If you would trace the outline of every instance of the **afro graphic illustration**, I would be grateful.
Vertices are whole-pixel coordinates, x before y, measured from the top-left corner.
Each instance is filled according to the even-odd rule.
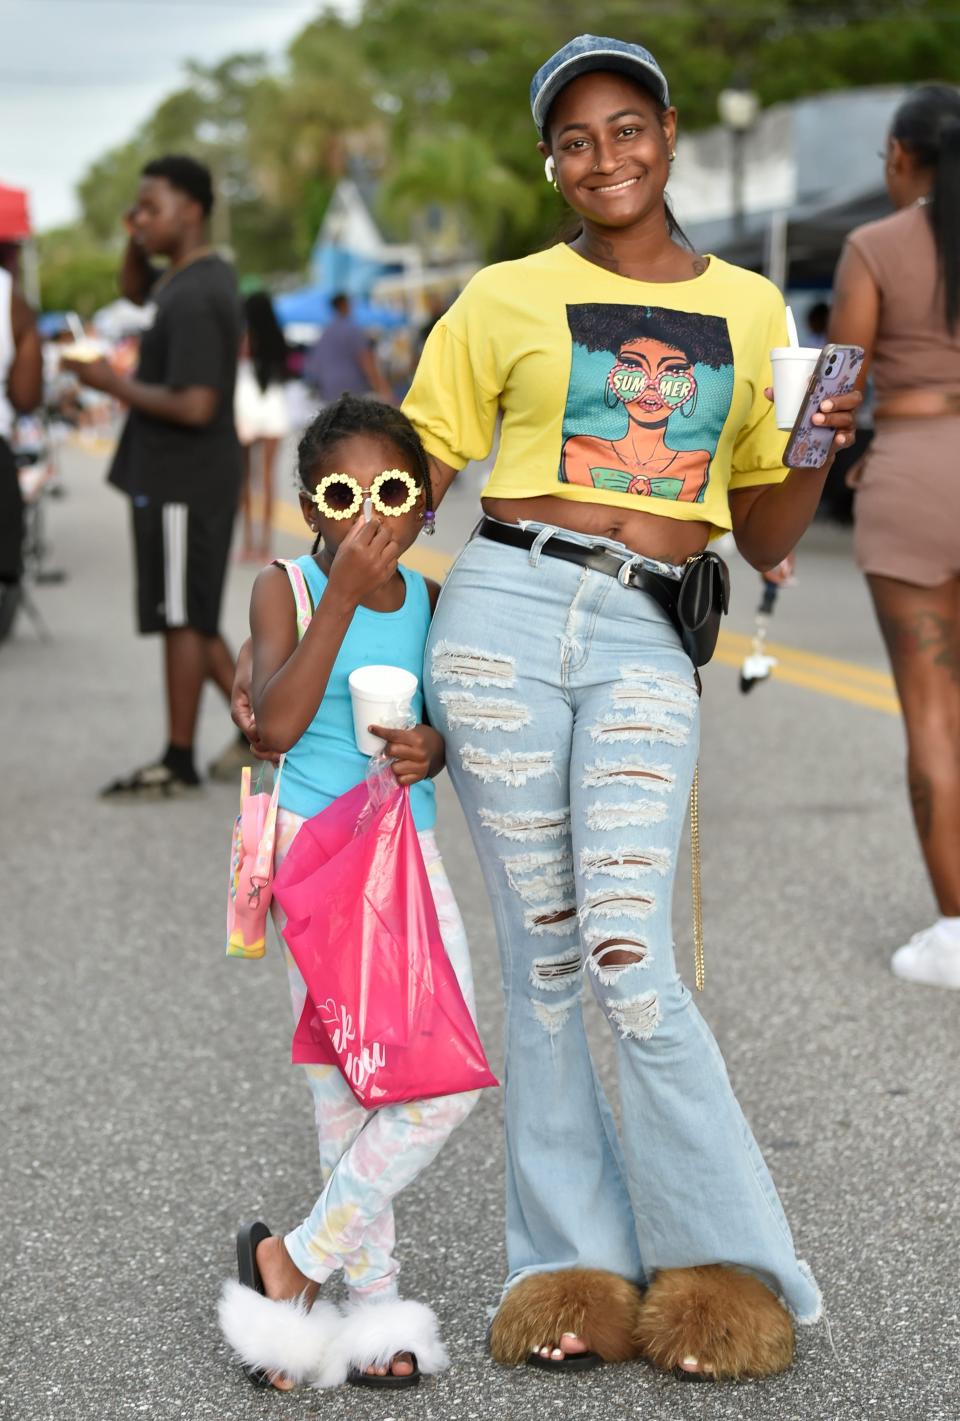
[[[702,502],[709,479],[711,462],[730,407],[733,390],[733,358],[726,321],[720,317],[647,306],[588,304],[566,306],[574,353],[564,418],[559,481],[616,492],[688,502]]]

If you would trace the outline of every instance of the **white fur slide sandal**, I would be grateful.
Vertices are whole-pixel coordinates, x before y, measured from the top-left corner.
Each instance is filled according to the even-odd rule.
[[[354,1385],[388,1389],[415,1386],[423,1375],[434,1374],[450,1366],[449,1357],[440,1335],[437,1315],[426,1305],[413,1299],[348,1304],[344,1311],[341,1332],[327,1353],[324,1367],[316,1374],[316,1385],[327,1387],[347,1381]],[[375,1366],[389,1367],[393,1357],[404,1352],[412,1353],[414,1360],[414,1371],[406,1376],[368,1374],[366,1369]]]
[[[317,1301],[309,1309],[303,1301],[272,1300],[233,1279],[224,1283],[218,1307],[219,1323],[225,1339],[245,1368],[268,1373],[281,1373],[295,1382],[310,1380],[325,1366],[329,1352],[336,1347],[344,1321],[333,1303]]]

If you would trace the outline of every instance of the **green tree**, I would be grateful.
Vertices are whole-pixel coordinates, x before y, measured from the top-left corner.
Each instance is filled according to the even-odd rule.
[[[484,260],[519,255],[549,238],[561,219],[562,205],[544,180],[528,106],[529,78],[548,55],[585,28],[644,44],[656,54],[669,78],[684,129],[716,123],[717,94],[732,83],[749,83],[767,105],[830,89],[939,79],[960,82],[960,8],[939,0],[758,0],[597,0],[586,14],[579,0],[487,0],[471,7],[458,0],[363,0],[352,21],[323,10],[291,43],[283,70],[273,73],[259,54],[236,54],[213,66],[187,65],[187,82],[166,99],[134,135],[93,163],[78,188],[83,214],[76,236],[88,291],[97,241],[120,245],[120,215],[132,199],[141,165],[161,151],[189,151],[211,164],[221,199],[215,235],[233,244],[241,272],[269,274],[302,268],[337,180],[354,165],[383,182],[379,212],[388,230],[423,231],[424,214],[443,213],[446,221],[460,224]]]
[[[432,207],[439,207],[459,231],[459,248],[486,253],[509,245],[512,233],[525,234],[538,211],[537,195],[530,183],[499,161],[491,142],[477,131],[456,127],[434,136],[424,134],[413,136],[389,170],[381,192],[378,207],[385,224],[395,227],[399,220],[414,237],[423,237],[416,220]]]
[[[336,181],[345,173],[352,158],[377,168],[386,149],[385,119],[374,103],[376,77],[369,68],[359,42],[359,30],[331,14],[324,14],[306,27],[290,46],[284,74],[262,80],[252,98],[249,129],[249,153],[256,184],[267,199],[289,215],[299,262],[306,261]]]
[[[37,242],[41,276],[41,296],[44,310],[74,310],[86,318],[118,296],[116,255],[93,237],[80,234],[75,227],[63,227],[40,234]]]
[[[916,82],[936,78],[960,81],[960,9],[934,0],[855,0],[842,6],[807,0],[653,0],[641,6],[633,0],[598,0],[587,13],[571,0],[488,0],[474,8],[443,0],[365,0],[361,29],[368,60],[383,83],[380,101],[392,114],[393,157],[403,171],[406,152],[416,153],[427,134],[435,143],[466,128],[483,139],[497,164],[535,188],[533,211],[504,226],[487,227],[487,256],[517,255],[544,240],[556,225],[560,209],[543,178],[527,101],[530,77],[545,58],[584,28],[644,44],[653,51],[667,74],[683,127],[696,129],[717,122],[717,95],[732,83],[749,83],[767,105],[826,90],[868,84]],[[440,160],[433,194],[428,181],[420,190],[424,199],[442,201],[448,163]],[[475,174],[481,193],[487,172],[481,165]]]

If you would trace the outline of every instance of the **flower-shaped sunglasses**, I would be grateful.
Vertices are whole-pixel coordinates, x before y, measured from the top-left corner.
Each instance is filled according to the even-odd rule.
[[[311,498],[322,515],[336,521],[353,518],[359,513],[365,497],[369,497],[372,507],[384,517],[398,517],[408,512],[414,505],[421,490],[415,479],[406,470],[391,469],[380,472],[367,490],[353,476],[342,472],[333,472],[322,477]]]

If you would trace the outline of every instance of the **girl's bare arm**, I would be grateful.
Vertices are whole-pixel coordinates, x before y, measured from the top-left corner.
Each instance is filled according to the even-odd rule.
[[[388,531],[378,522],[357,522],[337,551],[326,587],[306,632],[298,643],[292,593],[285,572],[272,566],[259,574],[252,593],[250,618],[253,648],[252,704],[259,740],[276,750],[287,751],[299,740],[318,710],[328,684],[330,673],[358,605],[368,594],[388,580],[396,570],[399,549]]]

